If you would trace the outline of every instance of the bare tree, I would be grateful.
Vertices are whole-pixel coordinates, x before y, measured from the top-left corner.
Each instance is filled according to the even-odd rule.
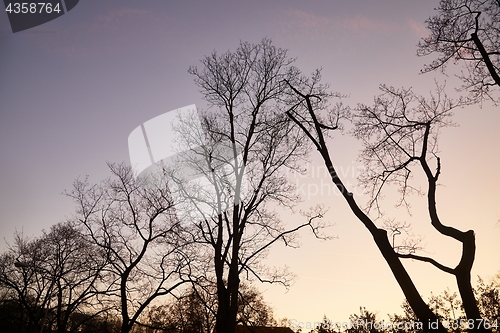
[[[152,307],[148,312],[148,327],[156,329],[161,329],[168,332],[189,333],[209,333],[213,332],[215,325],[215,317],[212,310],[216,308],[215,299],[215,294],[211,295],[210,300],[201,298],[198,292],[192,289],[188,289],[179,297],[166,304],[160,304]],[[211,307],[206,306],[206,302],[211,302]]]
[[[92,313],[84,318],[86,320],[106,310],[96,302],[99,292],[98,287],[105,264],[105,259],[96,247],[81,235],[76,226],[70,223],[60,223],[51,227],[50,232],[45,232],[41,237],[30,240],[17,233],[14,244],[8,251],[2,255],[0,282],[11,300],[18,302],[23,310],[17,319],[31,327],[35,327],[43,332],[44,326],[48,326],[51,332],[54,325],[57,332],[74,332],[79,330],[84,321],[75,319],[79,313]]]
[[[43,237],[42,241],[45,246],[49,245],[49,269],[55,273],[54,291],[56,299],[56,307],[55,311],[57,332],[63,333],[77,331],[83,322],[77,322],[74,318],[74,313],[89,313],[93,316],[98,315],[108,309],[98,302],[100,292],[99,285],[102,280],[102,275],[106,262],[102,251],[81,234],[77,227],[71,223],[66,222],[52,226],[50,232]]]
[[[186,290],[179,298],[175,299],[168,303],[152,307],[148,314],[148,327],[151,328],[181,333],[210,333],[214,331],[217,305],[217,294],[216,285],[213,284],[208,288],[201,289],[194,286]],[[273,326],[277,323],[274,318],[272,308],[265,302],[261,293],[253,286],[246,283],[242,283],[239,290],[240,295],[238,304],[237,324],[248,326]]]
[[[368,206],[368,212],[373,208],[378,208],[378,201],[384,188],[390,184],[397,186],[401,194],[401,203],[405,205],[407,194],[412,188],[409,181],[412,170],[419,169],[425,174],[428,183],[427,196],[429,217],[434,228],[444,236],[451,237],[462,244],[462,256],[456,267],[452,268],[441,264],[432,258],[416,255],[413,247],[407,248],[408,252],[396,250],[386,230],[377,226],[367,213],[362,210],[352,192],[347,189],[335,168],[324,137],[330,131],[339,129],[339,121],[345,114],[342,108],[338,106],[330,110],[327,119],[323,113],[328,107],[327,100],[331,95],[326,92],[326,86],[320,84],[320,76],[318,72],[312,79],[303,78],[293,83],[289,82],[291,99],[295,98],[295,105],[287,111],[288,116],[301,128],[320,153],[333,181],[355,215],[368,229],[416,315],[424,323],[435,322],[437,318],[420,296],[413,282],[402,264],[401,259],[408,258],[429,263],[441,270],[454,275],[468,319],[477,320],[474,331],[490,331],[479,324],[482,318],[476,302],[470,280],[470,275],[475,253],[475,236],[472,230],[462,231],[442,223],[437,213],[436,202],[436,188],[441,171],[441,161],[438,155],[437,144],[439,129],[452,124],[450,117],[454,108],[461,105],[462,101],[454,102],[445,95],[442,88],[438,86],[436,94],[429,99],[418,96],[410,90],[381,86],[382,94],[376,98],[374,106],[359,105],[350,116],[354,125],[353,134],[362,141],[364,148],[360,155],[367,170],[360,179],[371,191],[371,199]],[[437,330],[445,332],[445,328],[440,324]]]
[[[442,235],[456,240],[462,244],[462,253],[459,263],[453,268],[440,264],[436,260],[411,253],[397,253],[399,258],[408,258],[428,262],[443,271],[455,276],[462,301],[468,319],[482,320],[471,283],[471,272],[475,255],[475,236],[473,230],[462,231],[450,225],[443,224],[437,212],[436,191],[441,170],[441,161],[438,154],[438,137],[439,129],[453,124],[450,119],[454,108],[460,105],[460,101],[455,103],[444,94],[443,88],[438,86],[435,95],[428,99],[418,96],[409,90],[389,88],[382,86],[383,94],[377,98],[373,107],[363,105],[359,106],[354,116],[355,136],[361,140],[365,147],[361,155],[368,170],[364,181],[372,187],[372,202],[377,201],[384,186],[391,183],[399,187],[403,201],[405,201],[410,177],[412,170],[419,170],[425,174],[428,185],[427,193],[428,213],[432,226]],[[485,329],[479,326],[479,330]]]
[[[500,3],[496,0],[441,0],[437,9],[438,14],[429,18],[426,22],[431,34],[418,44],[418,55],[427,55],[435,53],[439,54],[438,58],[426,66],[423,71],[427,72],[439,69],[444,70],[449,63],[463,62],[466,68],[458,76],[464,83],[462,89],[470,91],[472,99],[476,101],[486,98],[497,101],[492,92],[500,86]]]
[[[0,280],[5,299],[12,303],[14,301],[20,310],[15,318],[10,318],[20,326],[24,324],[26,330],[33,329],[42,330],[42,320],[44,317],[44,310],[48,308],[52,291],[52,278],[46,274],[39,274],[38,270],[32,269],[37,266],[31,264],[43,262],[41,252],[40,243],[33,242],[16,232],[14,243],[7,252],[2,254],[0,264]],[[19,265],[15,266],[20,256],[25,258],[30,257],[30,261],[29,270],[24,269]]]
[[[298,198],[294,193],[294,188],[283,171],[287,168],[301,171],[297,162],[307,154],[307,147],[300,133],[282,112],[286,106],[283,100],[286,87],[284,80],[294,77],[298,72],[292,65],[294,60],[288,58],[285,50],[273,46],[270,40],[264,39],[260,44],[241,43],[235,52],[214,53],[201,59],[202,70],[192,66],[189,70],[210,108],[201,114],[201,122],[204,132],[204,144],[198,144],[182,162],[204,176],[207,187],[195,187],[195,191],[184,188],[185,197],[199,207],[207,204],[212,210],[200,209],[201,217],[196,224],[212,262],[209,273],[215,275],[217,290],[216,332],[221,333],[233,333],[237,319],[240,279],[241,274],[263,282],[288,284],[287,275],[278,269],[270,270],[258,264],[271,246],[280,240],[289,246],[295,246],[294,237],[298,230],[307,227],[317,236],[324,222],[317,222],[323,213],[318,210],[309,215],[304,223],[289,227],[284,224],[270,206],[276,204],[292,209]],[[211,196],[201,196],[208,186]],[[195,132],[187,128],[186,134]],[[199,136],[194,141],[201,141]],[[192,159],[193,154],[199,158]]]
[[[161,177],[153,179],[141,178],[135,179],[131,168],[122,164],[121,165],[109,165],[114,178],[104,182],[100,185],[91,185],[86,181],[76,181],[73,189],[68,195],[75,199],[78,207],[75,219],[85,227],[87,236],[103,251],[108,262],[106,280],[107,295],[117,300],[116,309],[122,320],[121,333],[128,333],[148,306],[158,297],[171,294],[180,286],[190,280],[190,261],[196,257],[188,252],[189,239],[184,239],[182,227],[175,214],[166,179]]]

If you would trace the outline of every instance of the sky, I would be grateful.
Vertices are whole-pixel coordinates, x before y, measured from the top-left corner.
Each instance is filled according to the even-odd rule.
[[[6,249],[16,231],[33,238],[74,212],[73,202],[61,193],[70,188],[74,180],[88,175],[96,183],[110,175],[106,162],[129,162],[127,139],[132,130],[146,121],[165,112],[192,104],[205,105],[187,69],[215,50],[220,53],[236,49],[240,41],[259,43],[265,36],[297,58],[296,65],[307,74],[321,66],[324,80],[333,90],[347,95],[346,104],[371,103],[381,84],[414,89],[425,96],[433,89],[435,80],[446,84],[449,95],[458,96],[456,78],[438,73],[419,74],[420,69],[433,58],[416,57],[416,44],[427,32],[424,22],[432,13],[438,1],[297,1],[293,0],[243,1],[230,0],[198,1],[107,0],[103,1],[82,1],[71,11],[55,20],[25,31],[12,34],[6,13],[0,13],[0,235],[3,239],[0,249]],[[327,232],[335,239],[320,242],[307,232],[301,234],[299,250],[277,246],[270,252],[267,265],[287,267],[297,276],[289,291],[279,286],[258,285],[278,317],[286,317],[300,323],[320,321],[324,314],[334,321],[345,321],[362,306],[383,316],[400,311],[403,295],[367,231],[355,218],[328,180],[318,156],[311,154],[307,177],[289,176],[303,193],[303,202],[297,205],[297,211],[321,202],[330,208],[326,218],[334,225]],[[442,173],[437,196],[439,213],[444,222],[464,230],[475,229],[477,244],[476,261],[472,273],[487,280],[500,271],[500,218],[499,191],[500,133],[497,128],[500,118],[500,110],[489,103],[456,110],[454,119],[460,126],[442,130],[440,142]],[[413,233],[424,236],[425,253],[450,266],[455,266],[461,253],[458,244],[437,234],[430,226],[422,197],[412,197],[412,215],[395,208],[389,194],[384,207],[387,216],[412,223]],[[455,290],[453,279],[429,265],[407,261],[405,265],[425,299],[446,289]],[[357,155],[361,145],[348,135],[335,135],[329,143],[336,166],[354,186],[359,165]],[[300,215],[284,213],[283,218],[291,224],[300,222]],[[414,181],[424,187],[423,178],[417,175]]]

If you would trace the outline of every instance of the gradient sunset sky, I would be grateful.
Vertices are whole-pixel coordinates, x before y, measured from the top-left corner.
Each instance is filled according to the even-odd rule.
[[[57,19],[32,29],[12,34],[5,11],[0,14],[0,235],[5,239],[0,248],[6,249],[16,230],[27,236],[37,236],[45,229],[71,215],[74,210],[73,201],[60,194],[77,178],[89,175],[91,181],[98,182],[109,175],[106,162],[129,161],[127,139],[132,130],[146,121],[165,112],[191,104],[205,105],[187,69],[213,51],[235,50],[240,40],[257,43],[267,36],[277,46],[288,49],[300,69],[308,73],[319,67],[323,67],[323,81],[330,84],[332,90],[348,95],[346,104],[371,103],[381,84],[409,87],[422,94],[427,94],[434,88],[434,80],[447,84],[446,92],[458,97],[454,89],[459,84],[454,77],[435,73],[420,75],[419,70],[433,58],[416,57],[416,43],[427,34],[424,22],[433,12],[439,1],[303,1],[287,0],[255,1],[222,1],[82,0],[73,10]],[[325,174],[318,156],[312,152],[308,178],[291,175],[292,181],[305,191],[297,210],[322,202],[330,207],[327,217],[334,225],[327,233],[337,238],[324,242],[317,241],[307,231],[301,234],[301,249],[292,249],[276,246],[270,253],[267,264],[286,266],[297,276],[289,291],[277,286],[258,285],[279,317],[287,317],[298,322],[319,321],[325,314],[334,321],[345,321],[362,306],[383,316],[399,311],[403,295],[367,231],[354,217]],[[457,110],[453,119],[461,126],[442,130],[440,143],[442,174],[437,196],[439,212],[444,223],[466,230],[475,229],[477,249],[473,281],[479,275],[487,280],[500,271],[500,177],[498,173],[500,162],[500,109],[489,102]],[[413,233],[424,236],[425,255],[430,255],[454,268],[460,255],[460,245],[433,232],[426,214],[424,197],[413,197],[412,216],[395,207],[389,195],[383,207],[388,216],[413,223]],[[446,289],[456,290],[453,278],[427,264],[407,261],[406,266],[425,299]],[[330,148],[338,169],[354,184],[359,164],[356,159],[360,145],[352,137],[337,135],[331,139]],[[283,216],[291,225],[301,221],[299,214]],[[414,180],[425,188],[422,178],[417,175]]]

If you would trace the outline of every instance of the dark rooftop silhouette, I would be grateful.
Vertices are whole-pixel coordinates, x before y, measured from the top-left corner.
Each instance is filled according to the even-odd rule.
[[[237,327],[236,325],[235,333],[293,333],[293,331],[288,327],[277,327],[255,326],[246,326],[238,325]]]

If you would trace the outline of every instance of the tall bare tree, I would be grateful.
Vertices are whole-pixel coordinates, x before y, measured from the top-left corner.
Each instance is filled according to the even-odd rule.
[[[460,260],[454,268],[439,264],[436,260],[411,253],[397,253],[399,258],[407,258],[427,262],[444,272],[454,275],[468,319],[482,320],[471,284],[471,272],[475,256],[475,236],[473,230],[462,231],[450,225],[444,225],[437,212],[437,187],[441,170],[441,162],[438,149],[438,134],[440,128],[451,125],[451,111],[461,103],[455,103],[446,96],[441,87],[437,87],[436,95],[428,99],[418,96],[409,90],[382,87],[384,94],[378,97],[373,108],[363,105],[358,108],[354,118],[355,136],[361,140],[365,147],[361,156],[369,170],[364,181],[373,188],[372,199],[377,200],[385,184],[394,183],[401,191],[403,200],[405,200],[407,191],[410,187],[409,180],[412,170],[423,172],[427,180],[427,193],[428,213],[431,224],[441,235],[452,238],[461,244],[462,252]]]
[[[376,97],[374,106],[359,105],[350,116],[354,125],[353,134],[362,141],[364,148],[360,155],[367,169],[361,178],[362,182],[371,189],[371,200],[367,209],[378,207],[378,200],[383,190],[387,185],[392,184],[398,187],[402,196],[401,202],[405,203],[407,194],[413,187],[409,181],[412,170],[420,170],[425,175],[428,185],[427,193],[428,213],[432,225],[442,236],[451,237],[462,244],[462,256],[455,268],[448,267],[431,258],[415,254],[413,250],[401,252],[392,244],[386,230],[377,226],[367,212],[361,209],[353,193],[347,188],[336,170],[325,139],[329,131],[339,129],[339,121],[345,114],[341,107],[334,107],[325,115],[328,108],[328,98],[332,96],[320,82],[319,72],[311,79],[303,78],[295,82],[289,82],[291,99],[295,99],[294,106],[287,111],[287,115],[298,125],[321,154],[332,180],[357,218],[369,231],[416,315],[425,324],[435,322],[437,318],[420,296],[411,278],[402,264],[401,259],[408,258],[429,263],[441,270],[455,276],[467,317],[472,320],[477,320],[473,330],[478,331],[490,331],[480,324],[482,318],[476,302],[470,280],[470,276],[475,254],[475,238],[473,230],[463,231],[443,223],[438,215],[436,205],[436,189],[441,171],[441,161],[438,155],[437,144],[439,129],[452,124],[450,117],[454,108],[461,105],[461,101],[454,102],[445,95],[442,88],[438,86],[436,94],[429,99],[417,95],[410,90],[381,86],[382,94]],[[446,332],[445,328],[440,324],[437,331]]]
[[[203,129],[203,141],[198,137],[191,140],[206,142],[191,151],[183,161],[205,177],[211,197],[201,196],[205,191],[198,187],[189,193],[185,188],[186,197],[197,205],[208,205],[212,210],[200,209],[203,214],[196,224],[212,262],[208,271],[215,276],[217,291],[216,332],[221,333],[233,333],[236,325],[241,274],[250,276],[264,282],[288,284],[287,275],[281,271],[264,269],[259,263],[273,244],[282,240],[287,246],[295,246],[294,237],[299,229],[308,227],[319,237],[318,230],[324,222],[320,222],[321,211],[315,211],[306,218],[305,222],[294,226],[284,225],[270,204],[275,204],[292,209],[298,198],[283,171],[288,168],[300,171],[298,161],[304,157],[307,151],[307,145],[301,134],[283,113],[286,106],[283,99],[286,88],[284,81],[297,75],[297,71],[292,65],[294,60],[287,57],[286,50],[275,47],[267,38],[258,44],[241,43],[235,52],[214,53],[201,59],[202,68],[193,67],[189,69],[209,106],[209,110],[201,113],[201,122]],[[196,132],[187,129],[186,134]],[[199,157],[192,159],[193,154]]]
[[[163,176],[153,179],[143,178],[135,178],[132,169],[124,164],[110,166],[113,178],[98,185],[91,185],[86,181],[76,181],[73,190],[67,194],[77,202],[78,208],[75,220],[83,225],[90,240],[103,251],[108,262],[106,270],[106,288],[112,301],[117,301],[116,309],[122,320],[121,333],[128,333],[148,306],[156,299],[162,296],[172,294],[177,288],[190,280],[190,263],[196,256],[187,252],[190,239],[183,237],[183,229],[174,212],[167,181]]]
[[[500,87],[500,2],[496,0],[441,0],[437,9],[437,13],[426,21],[430,34],[419,43],[417,54],[422,56],[437,53],[439,57],[426,66],[423,71],[427,72],[439,69],[444,70],[451,63],[463,62],[466,68],[458,76],[463,82],[463,89],[470,91],[472,99],[476,101],[488,98],[494,101],[498,101],[498,97],[493,96],[493,92]]]

